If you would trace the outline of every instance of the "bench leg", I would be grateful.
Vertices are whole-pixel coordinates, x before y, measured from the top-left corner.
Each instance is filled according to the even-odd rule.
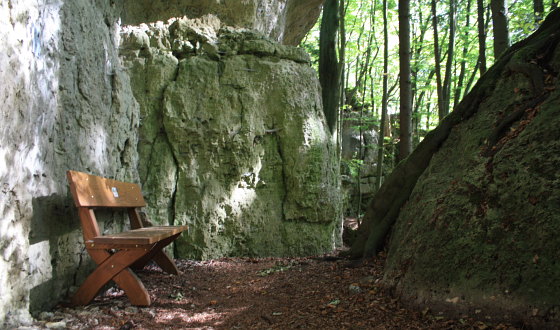
[[[154,260],[162,269],[164,271],[170,274],[177,275],[180,273],[174,262],[167,255],[162,249],[168,245],[176,239],[180,234],[180,233],[172,236],[159,242],[152,248],[150,252],[135,262],[132,268],[139,269],[143,268],[149,261]]]
[[[142,257],[148,252],[142,249],[137,250],[120,250],[113,254],[103,250],[87,250],[98,265],[98,267],[88,277],[80,287],[73,297],[71,302],[75,305],[85,305],[92,301],[103,286],[111,280],[114,280],[125,292],[129,298],[132,304],[142,306],[149,306],[151,302],[147,291],[140,280],[137,277],[128,267]]]

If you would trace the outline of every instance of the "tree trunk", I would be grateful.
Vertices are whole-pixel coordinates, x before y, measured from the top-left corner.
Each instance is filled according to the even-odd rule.
[[[381,187],[383,173],[384,151],[384,141],[388,110],[388,71],[389,49],[388,31],[387,8],[387,0],[383,0],[383,26],[384,48],[384,56],[383,73],[384,71],[382,82],[383,86],[382,97],[381,120],[378,138],[378,149],[376,186],[377,188]]]
[[[560,36],[556,33],[560,16],[560,11],[555,11],[533,35],[509,48],[477,83],[472,90],[446,118],[432,131],[425,138],[405,161],[399,163],[377,192],[367,209],[356,239],[349,252],[351,256],[357,258],[373,256],[383,248],[385,240],[399,214],[401,208],[408,199],[417,181],[429,164],[432,157],[446,140],[453,128],[460,123],[469,119],[481,108],[480,104],[494,93],[506,68],[512,71],[515,67],[510,62],[527,58],[528,49],[538,58],[543,54],[550,55],[560,41]],[[508,125],[500,125],[494,129],[507,131],[513,122],[509,122]],[[522,69],[529,65],[526,61],[517,66]],[[544,87],[534,93],[542,96]],[[544,61],[551,58],[546,57],[540,60]],[[536,72],[542,72],[537,66]],[[503,120],[507,120],[512,116],[508,116]]]
[[[418,11],[418,16],[419,34],[416,39],[412,33],[411,38],[416,40],[411,44],[415,45],[411,49],[413,52],[411,56],[412,60],[411,66],[412,94],[412,104],[413,136],[413,146],[418,144],[420,138],[418,128],[423,116],[418,112],[420,104],[422,104],[422,99],[425,94],[425,89],[431,86],[431,80],[436,72],[432,69],[429,74],[428,77],[425,81],[423,90],[419,93],[419,67],[421,67],[421,58],[424,47],[426,46],[424,41],[428,30],[431,25],[430,15],[427,20],[423,18],[422,11]],[[411,28],[413,34],[415,29]]]
[[[345,23],[346,9],[347,9],[345,0],[340,0],[339,7],[339,27],[338,52],[339,56],[338,63],[338,70],[339,78],[338,76],[339,88],[339,98],[337,102],[339,106],[344,106],[346,98],[345,91],[345,71],[346,55],[345,51],[346,47],[346,34]],[[337,125],[339,134],[337,134],[337,149],[339,157],[339,163],[342,156],[342,134],[339,132],[342,132],[342,111],[337,111]]]
[[[484,0],[477,0],[477,5],[478,27],[479,54],[478,62],[479,64],[480,73],[481,77],[487,70],[486,57],[486,39],[485,22],[484,18],[485,10]]]
[[[491,6],[493,26],[494,38],[494,56],[496,60],[502,55],[509,46],[510,41],[509,38],[508,26],[507,13],[507,0],[491,0],[490,4]]]
[[[319,75],[320,82],[322,89],[323,108],[329,129],[333,134],[336,130],[336,126],[338,116],[340,89],[339,76],[339,65],[337,60],[336,47],[336,38],[339,22],[338,11],[338,0],[327,0],[324,5],[320,33]]]
[[[450,110],[451,86],[451,71],[453,63],[454,57],[454,52],[456,28],[455,24],[456,4],[456,0],[449,0],[449,39],[447,57],[445,75],[442,88],[443,92],[443,112],[442,114],[444,118],[449,112]]]
[[[459,76],[455,92],[453,106],[454,108],[458,103],[463,91],[463,86],[464,80],[466,73],[466,60],[468,52],[469,47],[470,17],[471,4],[471,0],[467,0],[466,15],[465,32],[463,36],[463,43],[462,56],[460,64],[460,69]]]
[[[411,121],[412,105],[411,72],[410,33],[410,5],[409,0],[399,0],[399,51],[400,73],[400,116],[399,114],[400,127],[399,160],[406,158],[412,151],[412,125]]]
[[[440,122],[446,114],[444,108],[444,101],[442,81],[441,66],[441,52],[439,43],[438,20],[437,13],[436,0],[432,0],[431,3],[432,18],[434,37],[434,51],[435,63],[436,79],[436,83],[438,103],[438,115]]]
[[[542,21],[544,12],[544,4],[543,0],[533,0],[533,6],[535,18],[535,22],[537,25]]]

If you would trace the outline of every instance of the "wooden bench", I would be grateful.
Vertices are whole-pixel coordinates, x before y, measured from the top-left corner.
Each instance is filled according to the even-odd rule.
[[[133,305],[142,306],[149,306],[151,302],[148,292],[140,280],[131,269],[141,268],[153,259],[164,271],[173,274],[179,273],[175,263],[161,250],[176,239],[183,231],[187,230],[187,226],[158,226],[144,227],[138,209],[146,205],[139,186],[132,183],[127,183],[74,171],[68,171],[67,176],[75,204],[78,209],[83,232],[84,243],[89,254],[98,266],[87,278],[74,295],[71,302],[75,305],[86,305],[92,301],[105,284],[112,280],[124,291]],[[131,230],[108,235],[101,235],[94,210],[98,208],[126,208],[130,221]]]

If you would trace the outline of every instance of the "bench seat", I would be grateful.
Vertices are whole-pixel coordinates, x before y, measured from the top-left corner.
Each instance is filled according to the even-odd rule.
[[[146,227],[142,228],[119,233],[112,234],[94,237],[86,243],[90,249],[100,245],[115,245],[126,246],[130,248],[139,247],[137,246],[145,247],[145,245],[150,245],[186,230],[188,226],[167,226],[163,227]]]

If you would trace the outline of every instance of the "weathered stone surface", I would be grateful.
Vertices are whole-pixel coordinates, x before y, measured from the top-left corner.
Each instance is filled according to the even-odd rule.
[[[83,280],[92,263],[85,257],[78,220],[68,194],[65,173],[67,169],[85,170],[119,178],[136,179],[138,109],[128,84],[128,77],[120,70],[115,39],[117,16],[108,1],[91,2],[78,0],[68,1],[0,1],[0,78],[3,83],[0,89],[0,211],[0,328],[8,328],[14,324],[26,324],[30,319],[29,312],[51,307],[65,296],[69,287]],[[102,229],[108,228],[111,224],[120,225],[119,221],[109,218]]]
[[[302,255],[327,251],[340,242],[340,206],[334,142],[325,127],[316,74],[306,62],[308,58],[295,49],[277,44],[253,32],[228,28],[217,31],[219,24],[214,25],[214,31],[205,30],[204,35],[217,35],[217,40],[199,38],[196,34],[189,34],[188,38],[200,40],[194,52],[174,50],[166,36],[172,35],[179,25],[183,31],[193,31],[189,24],[197,24],[197,20],[183,18],[169,22],[169,26],[151,25],[125,30],[123,40],[148,35],[151,39],[149,49],[131,49],[129,45],[139,42],[125,42],[122,51],[131,76],[133,89],[141,106],[142,120],[139,148],[142,166],[140,173],[151,209],[147,212],[155,219],[163,216],[163,222],[191,225],[189,232],[177,241],[176,249],[182,257],[207,258],[234,255]],[[216,51],[208,52],[204,45],[215,45]]]
[[[139,25],[143,23],[154,23],[158,21],[166,21],[171,18],[182,17],[186,15],[190,18],[197,18],[212,14],[217,16],[225,25],[240,28],[247,28],[261,33],[276,41],[289,45],[297,45],[315,23],[320,14],[324,0],[257,0],[235,1],[207,0],[124,0],[122,4],[122,15],[123,23],[129,25]]]

